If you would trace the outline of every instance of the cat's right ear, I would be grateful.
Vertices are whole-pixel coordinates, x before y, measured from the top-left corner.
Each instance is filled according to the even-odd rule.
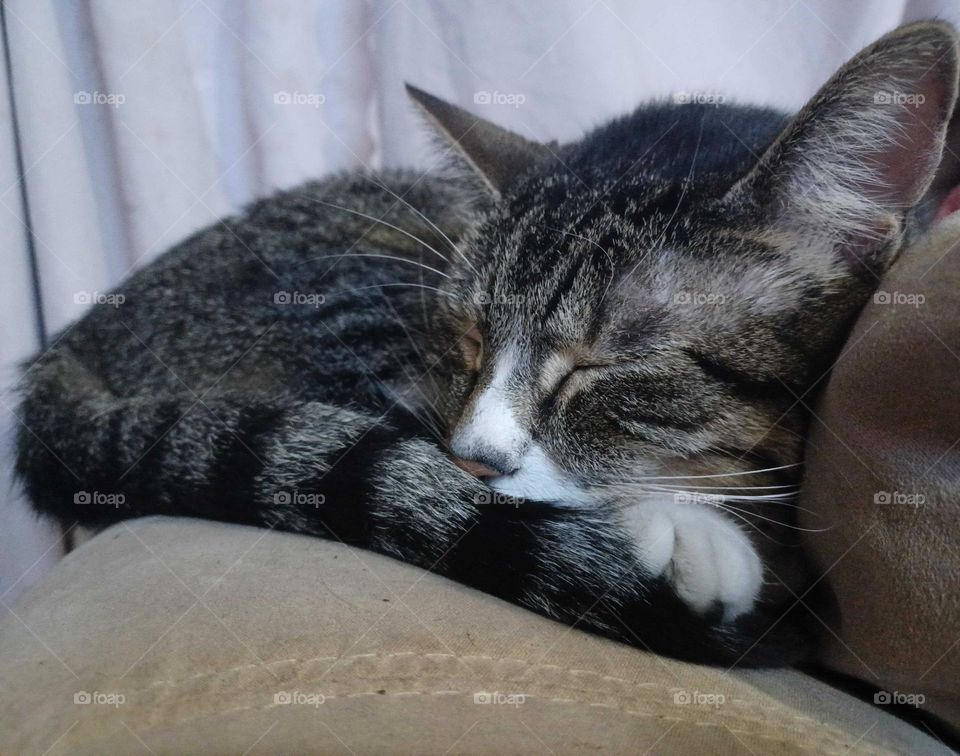
[[[944,181],[932,181],[945,171],[941,163],[947,130],[957,96],[958,60],[956,31],[946,23],[922,22],[898,28],[865,49],[840,69],[804,107],[760,159],[754,169],[733,188],[728,196],[757,204],[775,228],[805,239],[819,239],[843,258],[853,273],[881,272],[891,260],[890,250],[897,248],[906,212],[938,200],[931,196]]]
[[[451,145],[490,191],[499,196],[522,174],[550,157],[550,150],[543,144],[534,142],[415,87],[407,83],[406,90],[413,101],[444,140]]]

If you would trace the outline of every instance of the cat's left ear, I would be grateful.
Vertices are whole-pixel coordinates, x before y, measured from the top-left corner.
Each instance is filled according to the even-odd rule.
[[[902,231],[907,211],[931,199],[928,191],[941,163],[946,132],[957,96],[958,64],[957,38],[952,26],[937,22],[922,22],[899,28],[868,47],[840,69],[796,116],[747,176],[735,185],[728,196],[756,204],[777,229],[807,240],[814,239],[839,251],[854,273],[879,272],[887,265]]]
[[[547,146],[527,139],[413,86],[407,83],[406,88],[408,94],[443,138],[452,146],[493,193],[500,196],[523,173],[538,164],[549,159],[551,154]]]

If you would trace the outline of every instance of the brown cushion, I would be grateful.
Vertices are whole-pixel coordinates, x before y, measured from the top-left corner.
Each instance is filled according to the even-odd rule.
[[[188,753],[210,754],[403,753],[672,753],[939,753],[938,743],[910,725],[795,671],[725,672],[664,659],[565,627],[491,597],[386,558],[316,539],[203,521],[151,518],[114,526],[81,547],[26,593],[0,623],[0,753],[20,754]]]
[[[820,400],[809,439],[804,489],[801,516],[804,527],[827,530],[808,535],[808,543],[837,602],[837,616],[823,615],[824,663],[836,670],[865,680],[895,696],[925,696],[923,707],[960,728],[960,217],[953,217],[906,252],[883,279],[875,299],[865,308]]]

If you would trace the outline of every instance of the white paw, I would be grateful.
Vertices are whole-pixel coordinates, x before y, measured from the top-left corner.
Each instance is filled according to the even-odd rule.
[[[702,613],[711,609],[718,603],[723,607],[723,621],[730,621],[752,609],[762,587],[763,569],[761,559],[745,534],[722,514],[703,504],[677,504],[672,499],[664,500],[649,499],[633,505],[625,511],[625,521],[634,539],[638,555],[646,567],[655,575],[664,575],[681,598],[696,611]]]

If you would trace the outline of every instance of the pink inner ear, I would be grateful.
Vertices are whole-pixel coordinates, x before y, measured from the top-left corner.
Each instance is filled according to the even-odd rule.
[[[878,199],[887,203],[895,210],[903,210],[915,204],[920,198],[918,193],[935,167],[932,163],[937,137],[937,129],[948,107],[951,92],[942,71],[935,65],[918,76],[912,72],[915,83],[912,90],[917,99],[913,103],[892,104],[881,106],[891,110],[899,124],[891,129],[891,140],[882,143],[877,153],[867,158],[880,180],[879,185],[884,190]],[[868,192],[876,190],[868,184],[864,189]],[[903,75],[910,77],[911,71],[907,70]]]
[[[937,211],[934,222],[939,221],[960,209],[960,186],[956,186],[944,197]]]

